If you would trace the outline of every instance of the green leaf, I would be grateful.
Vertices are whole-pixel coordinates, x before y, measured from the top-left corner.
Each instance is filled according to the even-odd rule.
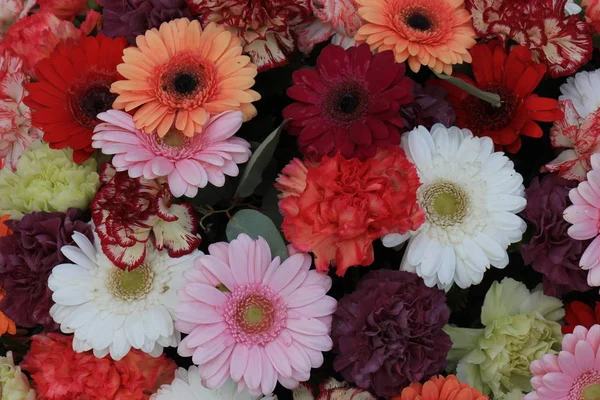
[[[250,159],[240,179],[240,182],[235,194],[235,198],[244,197],[248,197],[252,195],[257,186],[261,183],[263,172],[271,160],[273,156],[279,140],[280,134],[284,126],[287,121],[283,121],[281,125],[268,136],[260,145],[256,150]]]
[[[283,262],[288,256],[285,243],[280,233],[272,220],[263,214],[257,211],[248,209],[244,209],[236,213],[229,222],[226,228],[226,236],[230,242],[238,237],[239,234],[244,233],[256,240],[259,236],[266,240],[271,250],[273,257],[279,256]]]

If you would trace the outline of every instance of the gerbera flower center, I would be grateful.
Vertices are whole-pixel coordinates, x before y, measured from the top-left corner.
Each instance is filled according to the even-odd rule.
[[[282,299],[268,287],[258,284],[249,284],[234,289],[225,310],[225,320],[232,335],[238,343],[265,345],[277,337],[282,328],[287,317],[287,313]]]
[[[489,103],[480,99],[470,96],[465,102],[463,106],[469,119],[469,126],[475,133],[487,130],[498,130],[503,128],[510,124],[519,106],[519,101],[512,90],[502,85],[494,84],[490,84],[481,87],[482,90],[497,94],[501,97],[501,107],[494,107]]]
[[[596,371],[590,371],[580,375],[572,385],[568,395],[568,400],[600,400],[600,372]]]
[[[427,31],[431,29],[433,25],[427,14],[419,10],[420,11],[415,11],[409,14],[405,20],[407,25],[416,30],[423,31]]]
[[[99,122],[96,115],[111,109],[113,103],[117,96],[110,92],[110,85],[96,84],[79,90],[75,90],[69,97],[69,105],[74,119],[81,125],[92,128],[96,126]]]
[[[176,148],[180,148],[187,145],[190,141],[190,138],[186,137],[181,131],[175,129],[171,129],[165,136],[158,139],[161,143],[169,147]]]
[[[177,76],[176,76],[173,82],[173,86],[177,92],[184,95],[193,92],[198,85],[198,83],[195,78],[195,77],[187,73],[183,73]]]
[[[127,301],[133,301],[142,299],[149,293],[153,286],[154,276],[154,272],[145,264],[131,271],[122,270],[116,267],[110,271],[108,288],[110,292],[115,298]]]
[[[423,187],[419,192],[419,202],[425,211],[429,222],[443,227],[450,226],[463,222],[468,213],[470,202],[469,197],[464,189],[455,183],[441,180]]]
[[[335,85],[325,97],[323,108],[330,118],[336,123],[349,124],[363,117],[367,110],[369,103],[369,95],[359,82],[346,82],[339,85]]]

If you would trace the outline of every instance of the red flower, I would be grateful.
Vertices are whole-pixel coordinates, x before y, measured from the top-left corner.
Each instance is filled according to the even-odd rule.
[[[410,103],[413,99],[412,90],[415,83],[405,75],[406,66],[395,62],[392,51],[385,51],[372,56],[367,44],[345,50],[341,46],[329,45],[321,53],[317,61],[316,69],[305,68],[294,72],[293,76],[294,86],[288,89],[287,95],[299,102],[289,105],[283,112],[284,118],[290,119],[289,130],[291,134],[298,136],[298,143],[302,152],[318,159],[324,155],[333,156],[339,151],[345,158],[356,157],[366,159],[374,156],[378,148],[399,145],[404,122],[399,113],[400,106]]]
[[[590,27],[587,23],[580,20],[578,15],[568,16],[565,11],[565,6],[568,0],[530,0],[526,1],[504,0],[466,0],[466,6],[473,16],[473,24],[480,37],[487,38],[499,38],[505,43],[511,40],[531,50],[535,60],[547,64],[549,76],[558,77],[571,75],[591,59],[593,49],[592,38]]]
[[[132,349],[122,360],[114,361],[109,357],[96,358],[91,351],[76,353],[72,347],[72,336],[50,333],[46,335],[37,335],[33,337],[31,348],[20,366],[31,375],[38,398],[49,400],[107,400],[147,400],[163,384],[168,384],[174,379],[176,364],[164,355],[155,358],[138,350]]]
[[[347,160],[339,154],[332,158],[324,156],[319,165],[307,165],[295,158],[279,175],[276,186],[282,191],[279,207],[284,219],[282,226],[285,236],[298,251],[314,252],[317,270],[328,272],[330,263],[334,265],[339,276],[343,276],[349,267],[358,265],[369,266],[374,260],[372,241],[392,232],[401,233],[417,229],[424,221],[424,214],[417,204],[416,192],[420,184],[415,167],[407,159],[403,150],[399,146],[377,152],[376,157],[364,161],[354,158]]]
[[[36,68],[36,75],[40,81],[28,85],[29,96],[24,101],[32,110],[33,125],[40,128],[45,132],[43,139],[54,149],[72,148],[74,161],[80,163],[88,159],[94,150],[91,145],[94,126],[101,122],[96,118],[97,114],[112,108],[116,95],[110,92],[111,84],[121,78],[116,68],[121,61],[126,42],[124,38],[112,39],[99,35],[95,37],[87,37],[76,44],[59,46],[48,58],[41,61]]]
[[[583,326],[588,329],[596,324],[600,324],[600,302],[596,302],[595,309],[580,301],[573,301],[565,306],[565,320],[567,324],[561,328],[563,334],[573,333],[576,326]]]
[[[456,109],[457,125],[471,130],[476,136],[489,136],[499,148],[503,147],[508,153],[516,153],[521,147],[520,135],[539,138],[543,135],[542,129],[534,121],[551,122],[562,118],[563,114],[558,107],[558,100],[540,97],[533,93],[544,76],[546,69],[545,65],[536,63],[527,49],[522,46],[515,46],[508,55],[498,41],[485,44],[481,43],[471,49],[473,60],[472,66],[475,82],[468,77],[460,74],[455,74],[455,76],[485,91],[498,94],[502,101],[502,106],[497,108],[481,100],[446,82],[438,82],[449,92],[449,100]]]
[[[126,172],[116,172],[112,165],[105,164],[101,173],[102,186],[91,203],[92,219],[104,253],[117,267],[126,270],[132,270],[142,265],[145,258],[147,241],[151,238],[154,245],[159,251],[166,248],[171,257],[180,257],[190,253],[200,245],[201,239],[196,235],[198,222],[190,204],[171,204],[171,195],[166,186],[158,184],[155,180],[139,178],[130,178]]]

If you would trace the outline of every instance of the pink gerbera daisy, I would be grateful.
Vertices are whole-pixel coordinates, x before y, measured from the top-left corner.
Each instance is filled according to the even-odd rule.
[[[237,165],[246,162],[251,155],[250,144],[241,138],[233,137],[242,124],[243,116],[241,111],[223,113],[211,118],[201,133],[189,138],[180,131],[172,129],[162,138],[154,134],[150,135],[136,128],[132,116],[122,111],[110,110],[98,115],[99,119],[105,122],[95,128],[92,147],[101,149],[104,154],[115,155],[112,162],[117,171],[128,171],[130,178],[155,179],[161,177],[168,177],[169,188],[175,197],[185,196],[195,197],[199,188],[204,188],[209,182],[218,187],[224,186],[225,175],[237,176],[239,172]]]
[[[581,258],[580,263],[581,268],[588,271],[588,285],[595,287],[600,286],[600,238],[598,235],[600,232],[600,154],[596,153],[591,156],[591,170],[587,174],[587,181],[581,182],[578,187],[570,190],[569,197],[573,204],[565,209],[564,214],[564,219],[573,225],[568,229],[568,235],[577,240],[585,240],[595,238],[584,252]]]
[[[572,334],[566,335],[562,342],[562,351],[558,354],[546,354],[540,359],[532,362],[530,368],[533,375],[531,382],[534,390],[525,396],[523,400],[591,400],[598,399],[600,395],[600,354],[596,352],[600,349],[600,325],[595,325],[589,329],[582,326],[577,326]]]
[[[304,253],[293,254],[281,264],[279,256],[272,260],[268,244],[261,238],[254,240],[243,233],[229,244],[223,242],[209,245],[209,255],[198,257],[195,267],[185,273],[186,285],[179,293],[179,302],[175,310],[177,330],[189,334],[181,343],[178,350],[181,356],[191,356],[194,363],[198,365],[203,384],[210,389],[219,388],[230,376],[242,388],[247,387],[252,395],[272,393],[278,381],[290,390],[309,378],[311,369],[321,366],[323,362],[322,352],[332,350],[332,341],[330,335],[332,316],[338,306],[336,300],[326,295],[331,286],[331,278],[310,269],[311,257]]]

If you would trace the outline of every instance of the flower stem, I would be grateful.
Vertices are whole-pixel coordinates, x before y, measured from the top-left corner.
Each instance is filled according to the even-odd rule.
[[[502,104],[500,96],[494,93],[483,91],[472,85],[467,83],[460,79],[444,74],[440,74],[434,71],[433,71],[437,77],[446,81],[455,86],[480,99],[489,103],[495,107],[501,107]]]

